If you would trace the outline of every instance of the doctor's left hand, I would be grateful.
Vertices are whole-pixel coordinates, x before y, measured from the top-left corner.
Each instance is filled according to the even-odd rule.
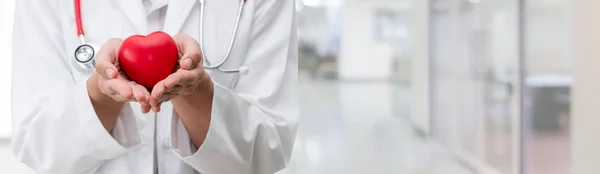
[[[150,97],[149,102],[154,112],[160,112],[160,107],[162,102],[166,102],[181,96],[187,96],[193,93],[212,90],[213,85],[209,75],[204,69],[202,65],[202,54],[200,46],[197,41],[188,35],[179,34],[173,37],[177,44],[180,54],[178,65],[174,73],[169,76],[165,79],[159,82],[154,86]]]

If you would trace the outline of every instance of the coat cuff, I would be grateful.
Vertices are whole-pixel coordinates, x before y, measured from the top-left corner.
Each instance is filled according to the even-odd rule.
[[[229,137],[226,134],[231,131],[227,129],[223,122],[222,112],[226,108],[221,105],[228,102],[231,103],[231,93],[227,88],[215,83],[210,126],[204,143],[197,150],[195,147],[185,128],[179,119],[177,113],[173,110],[172,135],[172,151],[186,163],[191,166],[197,171],[201,173],[224,173],[223,169],[231,168],[232,167],[227,165],[231,163],[233,157],[229,156],[236,153],[228,151],[232,150],[225,146],[223,137]]]
[[[87,91],[87,82],[78,83],[75,90],[79,90],[75,93],[78,94],[75,98],[75,103],[82,103],[77,115],[87,117],[87,123],[83,131],[86,136],[91,151],[95,152],[100,159],[113,159],[126,153],[130,149],[141,144],[139,130],[138,132],[138,127],[135,121],[133,112],[129,103],[125,104],[113,129],[112,133],[107,132],[99,119],[93,107]]]

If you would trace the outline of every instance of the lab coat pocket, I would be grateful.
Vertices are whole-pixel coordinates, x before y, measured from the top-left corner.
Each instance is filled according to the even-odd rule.
[[[253,69],[245,64],[248,51],[247,49],[249,44],[249,29],[240,26],[240,29],[236,35],[235,41],[231,49],[231,54],[227,58],[227,59],[224,63],[219,69],[224,70],[238,70],[245,69],[249,72],[246,73],[252,73],[252,71],[260,71],[256,69]],[[209,71],[213,80],[224,86],[230,88],[228,89],[234,90],[238,84],[241,78],[245,76],[240,73],[225,73],[214,69]],[[211,60],[211,63],[215,62],[219,62],[223,60],[218,60],[214,59],[216,60]],[[222,46],[226,49],[228,47]]]
[[[224,73],[217,70],[212,69],[207,71],[210,75],[210,76],[214,83],[218,83],[220,85],[228,88],[229,89],[234,89],[237,84],[240,75],[236,73]]]
[[[208,70],[209,74],[210,74],[213,81],[231,90],[235,89],[240,79],[245,77],[239,73],[226,73],[219,70],[239,70],[243,68],[246,68],[244,64],[245,62],[245,57],[244,55],[246,51],[243,45],[248,43],[246,41],[238,38],[239,39],[233,47],[232,52],[226,59],[222,66],[216,69],[212,69]],[[214,64],[223,60],[221,59],[211,59],[210,62]],[[221,54],[219,57],[217,58],[222,58]]]

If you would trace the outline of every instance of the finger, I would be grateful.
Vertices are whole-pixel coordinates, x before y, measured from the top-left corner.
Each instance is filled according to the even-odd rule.
[[[150,112],[151,108],[151,106],[149,105],[142,105],[141,108],[143,114],[146,114]]]
[[[161,107],[163,102],[158,102],[157,104],[150,107],[152,111],[157,113],[161,111]]]
[[[152,111],[155,112],[160,112],[161,111],[161,107],[163,102],[158,102],[156,105],[151,107]]]
[[[191,77],[191,75],[188,71],[184,70],[178,70],[178,71],[168,76],[164,81],[164,86],[167,88],[172,88],[176,85],[180,84],[182,85],[186,84],[190,81]]]
[[[132,89],[134,92],[134,96],[135,96],[137,101],[141,104],[145,105],[149,105],[148,102],[148,100],[150,96],[148,90],[144,87],[134,82],[130,82],[132,85]]]
[[[130,86],[132,90],[134,98],[138,102],[142,105],[144,105],[145,102],[147,102],[147,97],[143,91],[137,85],[133,83],[130,83]]]
[[[148,99],[149,101],[150,95],[150,94],[148,90],[144,86],[140,85],[136,85],[139,91],[140,90],[142,92],[145,97],[145,99],[142,103],[142,104],[147,105],[149,106]]]
[[[154,112],[158,112],[159,111],[159,107],[160,99],[164,93],[166,89],[166,88],[164,85],[164,81],[161,81],[154,86],[151,94],[150,95],[149,104],[151,105],[152,109]]]
[[[133,92],[131,89],[130,85],[125,81],[121,79],[112,79],[104,82],[101,90],[106,94],[110,96],[114,99],[120,102],[128,101],[128,100],[132,98],[133,94]]]
[[[125,83],[117,83],[117,85],[115,87],[115,91],[117,91],[120,96],[121,96],[123,100],[121,101],[125,101],[131,99],[133,96],[133,91],[131,87]]]
[[[135,85],[135,89],[137,89],[137,91],[141,92],[145,99],[142,101],[137,101],[139,102],[141,106],[141,110],[143,114],[146,114],[150,112],[151,108],[150,104],[149,106],[149,101],[150,95],[148,91],[145,87],[142,86],[134,83]]]
[[[179,34],[174,37],[174,39],[176,42],[179,49],[181,55],[182,55],[179,63],[182,69],[190,70],[196,67],[201,63],[202,59],[202,54],[200,46],[196,40],[188,35],[183,34]]]
[[[150,95],[149,103],[150,105],[154,105],[158,104],[158,102],[167,89],[164,84],[164,81],[161,81],[154,86]]]
[[[160,112],[161,110],[161,104],[163,103],[159,103],[155,106],[151,106],[151,110],[156,113]]]
[[[96,58],[96,72],[106,78],[115,78],[118,74],[117,68],[113,65],[118,61],[118,52],[119,48],[122,43],[122,40],[114,38],[107,41],[100,49]]]
[[[151,110],[154,112],[158,112],[159,111],[159,107],[158,106],[160,103],[161,102],[157,99],[151,99],[150,101],[150,105],[149,105]]]
[[[157,112],[160,112],[162,103],[163,102],[159,103],[157,108]]]

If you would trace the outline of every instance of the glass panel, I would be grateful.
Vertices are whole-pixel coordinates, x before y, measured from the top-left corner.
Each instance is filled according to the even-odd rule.
[[[516,173],[515,167],[518,162],[514,160],[518,149],[515,142],[518,137],[517,127],[518,111],[516,106],[518,106],[519,96],[517,92],[518,84],[518,4],[516,0],[491,0],[487,1],[482,1],[476,5],[475,12],[478,17],[476,22],[478,27],[475,32],[478,59],[483,63],[480,71],[483,97],[483,103],[484,144],[484,154],[486,163],[502,173]]]
[[[571,70],[572,59],[571,54],[571,29],[571,8],[569,0],[556,0],[552,1],[542,0],[528,0],[526,9],[527,13],[526,22],[526,36],[527,86],[526,117],[528,121],[526,148],[526,168],[529,174],[565,174],[570,172],[570,136],[569,132],[570,112],[570,88],[572,79]]]
[[[473,4],[468,1],[456,0],[454,1],[434,1],[432,12],[432,43],[433,101],[433,111],[434,134],[444,143],[461,154],[470,158],[477,158],[480,149],[477,137],[479,127],[477,123],[481,113],[483,95],[481,87],[482,81],[478,80],[478,68],[483,62],[479,60],[476,53],[474,35],[475,31],[474,22]]]
[[[432,82],[433,94],[432,105],[433,133],[441,141],[462,156],[486,165],[503,173],[515,173],[516,166],[515,155],[517,149],[515,141],[518,137],[516,130],[518,114],[518,93],[514,90],[518,88],[518,74],[516,74],[518,66],[518,5],[516,0],[488,0],[484,1],[464,0],[433,0],[431,16],[432,20]]]

